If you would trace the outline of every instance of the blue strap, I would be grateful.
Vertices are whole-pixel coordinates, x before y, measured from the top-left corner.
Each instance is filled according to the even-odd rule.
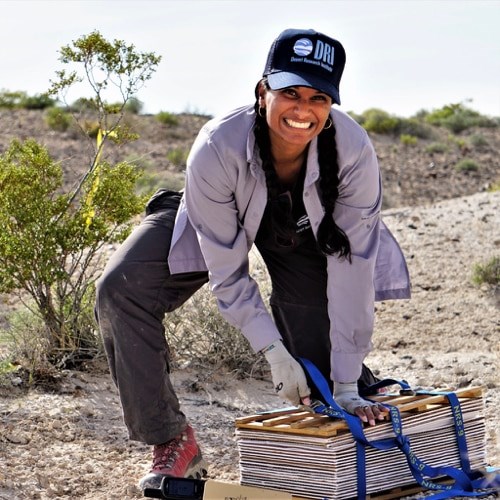
[[[360,394],[363,396],[377,393],[379,389],[390,386],[395,385],[399,385],[402,389],[401,393],[403,394],[407,393],[413,395],[414,393],[410,386],[406,381],[386,378],[368,386],[360,390]]]
[[[459,496],[474,497],[486,496],[492,493],[492,488],[498,488],[499,475],[492,480],[486,481],[483,474],[477,471],[471,471],[460,404],[455,393],[444,393],[430,392],[425,394],[443,394],[447,396],[450,402],[455,424],[455,430],[461,460],[462,470],[452,467],[436,467],[430,466],[421,461],[411,450],[410,441],[403,433],[401,417],[397,406],[385,405],[390,411],[394,437],[378,440],[368,441],[365,436],[361,420],[356,416],[349,414],[338,405],[331,394],[329,385],[321,373],[313,363],[306,359],[298,358],[328,405],[318,405],[313,409],[318,413],[326,414],[331,417],[345,420],[349,427],[356,443],[357,467],[357,489],[358,499],[366,498],[366,480],[365,447],[369,446],[379,450],[387,450],[397,447],[404,453],[410,470],[416,481],[425,488],[441,492],[430,497],[436,500]],[[369,390],[396,384],[400,385],[404,391],[411,392],[411,387],[404,381],[399,381],[392,379],[387,379],[371,386]],[[435,477],[447,476],[455,480],[452,485],[445,485],[433,482],[426,478],[437,478]],[[474,490],[488,488],[485,492]],[[424,394],[422,390],[417,394]]]

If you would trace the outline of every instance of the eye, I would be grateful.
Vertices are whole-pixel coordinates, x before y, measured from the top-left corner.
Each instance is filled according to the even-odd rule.
[[[316,101],[327,102],[328,102],[329,98],[326,94],[318,94],[314,96],[313,97],[312,99]]]
[[[282,94],[285,95],[292,97],[296,97],[298,96],[297,91],[293,88],[289,87],[291,88],[286,88],[281,91]]]

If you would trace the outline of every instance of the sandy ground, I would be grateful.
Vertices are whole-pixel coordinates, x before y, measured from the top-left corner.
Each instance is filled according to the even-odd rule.
[[[366,361],[379,375],[405,379],[415,386],[449,388],[480,386],[484,388],[487,460],[492,465],[500,466],[499,439],[499,357],[500,351],[499,294],[487,286],[476,287],[470,282],[474,263],[482,263],[500,252],[500,192],[459,198],[420,208],[400,208],[386,211],[383,218],[399,240],[407,256],[413,284],[412,300],[378,303],[373,352]],[[134,499],[142,497],[134,484],[149,467],[150,449],[142,444],[129,441],[123,425],[116,391],[105,370],[90,372],[68,372],[61,392],[49,393],[38,390],[22,393],[12,389],[3,393],[0,402],[0,499]],[[208,381],[189,371],[178,371],[172,376],[185,411],[195,428],[206,459],[210,462],[209,475],[214,478],[236,482],[239,478],[238,455],[234,437],[234,419],[262,410],[279,408],[284,405],[273,392],[270,380],[238,380],[229,374],[214,375]]]

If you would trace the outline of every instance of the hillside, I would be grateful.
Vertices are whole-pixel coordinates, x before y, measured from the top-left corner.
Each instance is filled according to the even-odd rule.
[[[366,362],[378,375],[407,379],[412,386],[443,388],[478,386],[484,388],[487,462],[500,467],[500,423],[499,358],[500,354],[499,291],[485,285],[478,287],[471,283],[472,266],[500,254],[500,191],[488,192],[486,188],[500,181],[500,129],[474,129],[452,137],[447,131],[435,128],[433,138],[421,140],[414,146],[404,146],[396,137],[371,135],[380,162],[384,183],[385,200],[384,219],[399,241],[407,257],[413,286],[412,300],[377,303],[374,348]],[[105,366],[101,364],[88,371],[67,371],[59,391],[49,393],[41,388],[25,391],[15,386],[0,389],[0,499],[39,499],[129,500],[142,498],[135,484],[150,464],[149,447],[128,440],[122,421],[117,394]],[[234,374],[197,372],[190,368],[174,372],[173,381],[184,409],[196,430],[213,478],[238,481],[238,454],[234,439],[234,418],[285,405],[273,392],[270,380],[239,380]],[[151,116],[132,116],[127,119],[142,139],[126,147],[111,146],[108,152],[112,160],[134,159],[144,167],[152,184],[178,186],[182,181],[182,166],[176,166],[166,158],[170,151],[187,150],[206,117],[180,115],[177,127],[161,125]],[[69,186],[85,170],[90,145],[75,132],[53,132],[46,128],[40,111],[0,111],[0,153],[13,137],[33,137],[47,146],[54,158],[63,162]],[[479,167],[474,171],[457,171],[454,165],[463,158],[473,159]],[[429,146],[437,143],[447,146],[443,152],[428,153]],[[9,297],[1,297],[0,314],[9,308]]]
[[[383,179],[385,208],[426,205],[443,200],[465,196],[483,191],[500,179],[500,128],[476,128],[467,130],[459,134],[452,134],[444,128],[431,127],[431,138],[418,140],[416,145],[403,145],[398,137],[375,134],[371,135],[380,163]],[[168,159],[187,154],[197,132],[209,117],[190,115],[177,115],[178,125],[165,125],[156,120],[154,116],[128,115],[124,123],[141,138],[122,147],[109,143],[103,156],[113,162],[125,160],[132,161],[145,169],[147,186],[181,187],[183,164]],[[46,147],[54,159],[62,162],[66,175],[66,182],[69,186],[85,171],[92,153],[93,139],[86,139],[79,130],[71,128],[64,132],[52,131],[45,123],[43,110],[0,110],[0,151],[4,151],[13,138],[34,138]],[[475,171],[458,171],[454,166],[464,158],[474,160],[479,168]]]

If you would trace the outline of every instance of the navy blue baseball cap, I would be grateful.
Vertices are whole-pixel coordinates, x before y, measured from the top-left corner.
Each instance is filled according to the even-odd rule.
[[[270,88],[276,90],[294,86],[305,86],[314,88],[329,95],[335,103],[340,104],[339,86],[346,59],[345,51],[340,42],[314,30],[287,29],[278,36],[273,43],[269,52],[263,76],[267,78]]]

